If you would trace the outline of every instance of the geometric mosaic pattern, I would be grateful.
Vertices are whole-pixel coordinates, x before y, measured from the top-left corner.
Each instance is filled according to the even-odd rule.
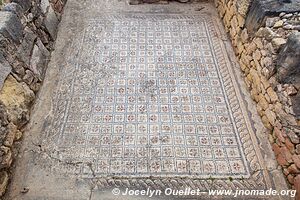
[[[238,92],[233,85],[234,78],[230,73],[224,61],[224,56],[217,42],[216,31],[212,20],[199,15],[153,14],[123,14],[115,15],[111,14],[100,19],[91,20],[85,29],[79,54],[74,56],[73,65],[65,68],[63,77],[58,84],[59,89],[56,97],[54,111],[55,117],[47,134],[56,138],[55,142],[61,153],[61,158],[82,161],[92,161],[96,167],[94,172],[96,176],[109,175],[118,175],[132,177],[166,176],[207,178],[250,177],[252,171],[259,167],[254,149],[247,130],[246,119],[236,98]],[[86,175],[92,174],[88,168],[82,167],[79,173]]]

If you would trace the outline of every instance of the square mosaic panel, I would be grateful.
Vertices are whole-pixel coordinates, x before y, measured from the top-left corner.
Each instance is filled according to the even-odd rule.
[[[55,111],[55,119],[52,125],[51,134],[56,135],[56,143],[61,152],[62,159],[73,159],[84,162],[93,162],[95,175],[119,175],[131,177],[144,176],[174,176],[207,178],[212,177],[250,177],[250,171],[241,137],[245,137],[245,123],[238,103],[235,99],[235,90],[231,82],[232,78],[224,62],[224,55],[218,47],[216,41],[216,32],[211,20],[200,16],[178,15],[174,14],[162,15],[156,15],[150,14],[143,16],[132,14],[121,14],[116,16],[110,15],[105,18],[92,20],[85,29],[79,55],[74,56],[73,64],[64,70],[64,79],[59,82],[59,89]],[[91,174],[89,167],[81,167],[80,173],[87,175]]]

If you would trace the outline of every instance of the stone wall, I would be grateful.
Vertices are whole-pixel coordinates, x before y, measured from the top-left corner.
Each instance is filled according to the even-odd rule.
[[[6,0],[0,12],[0,197],[4,193],[9,181],[11,167],[13,162],[14,156],[17,152],[14,142],[19,140],[22,136],[22,130],[29,120],[30,110],[38,92],[44,77],[45,72],[56,35],[56,31],[60,18],[65,0]]]
[[[259,19],[260,27],[255,27],[250,23],[248,27],[246,21],[253,21],[246,18],[253,15],[250,10],[251,0],[216,0],[215,3],[219,13],[224,23],[226,30],[229,34],[244,75],[244,79],[253,99],[257,104],[257,110],[265,126],[269,131],[269,139],[275,153],[278,163],[286,177],[292,188],[296,188],[299,196],[300,188],[300,143],[299,141],[300,129],[299,105],[300,107],[299,95],[300,83],[299,85],[300,39],[299,28],[300,16],[298,12],[284,13],[272,13],[272,15]]]

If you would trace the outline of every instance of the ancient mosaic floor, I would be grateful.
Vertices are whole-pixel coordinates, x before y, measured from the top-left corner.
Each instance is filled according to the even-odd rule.
[[[121,14],[119,15],[90,21],[83,37],[84,46],[79,55],[81,61],[75,66],[70,87],[65,88],[65,81],[69,81],[68,77],[63,79],[60,83],[60,91],[57,101],[67,103],[63,107],[63,112],[58,108],[53,120],[61,122],[56,129],[51,129],[52,133],[57,135],[57,143],[60,148],[68,152],[62,156],[70,158],[74,157],[74,150],[68,151],[69,147],[76,148],[76,156],[85,161],[95,160],[96,175],[107,174],[115,174],[135,176],[168,175],[207,177],[249,177],[249,171],[241,140],[243,136],[241,132],[247,135],[246,125],[236,98],[232,94],[234,87],[227,67],[224,63],[224,54],[216,37],[216,30],[211,20],[201,16],[171,14],[167,15],[155,14]],[[90,170],[81,169],[81,173],[90,174]],[[60,114],[65,116],[61,121]]]
[[[184,5],[176,3],[167,6],[162,10],[160,5],[145,5],[138,7],[117,7],[108,1],[99,5],[91,4],[85,8],[75,0],[70,0],[60,31],[56,47],[41,94],[41,99],[37,104],[30,131],[34,138],[34,148],[39,147],[38,156],[29,152],[25,171],[26,177],[20,181],[23,187],[29,183],[39,188],[38,177],[32,178],[31,174],[44,173],[49,169],[56,176],[50,179],[55,182],[66,176],[97,179],[98,187],[111,185],[152,186],[162,187],[177,184],[205,190],[212,188],[230,188],[267,189],[274,186],[276,181],[272,177],[276,170],[268,166],[274,172],[269,172],[264,161],[266,150],[262,153],[259,135],[263,135],[257,116],[242,82],[242,78],[237,72],[238,66],[235,62],[230,45],[225,46],[226,35],[212,5],[205,4],[209,9],[195,13],[193,5]],[[108,10],[100,13],[100,5]],[[32,193],[31,199],[37,195]],[[218,180],[215,185],[212,180]]]

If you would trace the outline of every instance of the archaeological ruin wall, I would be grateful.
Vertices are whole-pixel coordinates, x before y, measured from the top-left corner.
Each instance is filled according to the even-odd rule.
[[[19,141],[22,136],[23,129],[29,120],[31,107],[41,86],[56,36],[56,32],[65,2],[65,0],[13,0],[5,2],[0,13],[0,197],[4,193],[9,181],[13,159],[17,153],[17,148],[14,148],[14,142]]]
[[[252,0],[216,0],[215,4],[234,47],[236,56],[238,57],[239,63],[244,75],[245,82],[256,105],[257,111],[261,118],[264,125],[268,130],[268,136],[276,157],[278,163],[281,167],[290,185],[300,191],[300,142],[299,137],[300,131],[299,127],[300,123],[300,95],[299,91],[300,87],[300,12],[300,1],[286,1],[274,0],[268,1]]]

